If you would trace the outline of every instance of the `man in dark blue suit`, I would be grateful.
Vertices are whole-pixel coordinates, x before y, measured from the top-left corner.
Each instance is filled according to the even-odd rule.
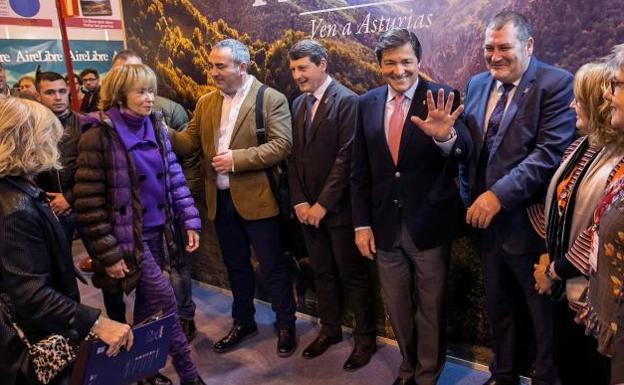
[[[497,15],[489,22],[485,32],[484,55],[488,71],[474,76],[469,80],[466,88],[464,120],[469,129],[475,148],[468,161],[460,166],[461,196],[468,207],[466,223],[483,230],[480,235],[482,263],[485,278],[486,308],[492,329],[495,358],[491,366],[492,377],[484,384],[491,385],[518,384],[518,358],[514,355],[517,322],[521,309],[518,296],[527,304],[535,332],[536,344],[533,384],[550,385],[558,383],[552,355],[552,312],[550,298],[537,294],[532,276],[533,268],[544,249],[544,244],[531,225],[526,207],[543,199],[543,194],[564,150],[573,138],[575,127],[575,117],[569,106],[573,97],[571,73],[539,62],[533,55],[534,42],[529,24],[525,17],[515,12],[505,11]]]
[[[470,154],[470,137],[463,123],[456,120],[461,113],[458,93],[447,86],[425,80],[419,73],[421,46],[415,34],[404,29],[393,29],[383,34],[374,48],[386,85],[372,90],[360,97],[358,105],[358,122],[353,146],[351,180],[351,192],[356,244],[362,256],[376,259],[383,295],[403,359],[395,384],[435,385],[439,376],[445,359],[445,291],[452,232],[460,206],[459,193],[454,180],[459,159]],[[450,94],[445,104],[444,93]]]

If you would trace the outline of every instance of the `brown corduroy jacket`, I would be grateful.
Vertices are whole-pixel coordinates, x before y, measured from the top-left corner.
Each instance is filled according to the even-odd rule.
[[[254,79],[249,92],[242,104],[233,131],[229,148],[232,150],[234,169],[229,175],[230,191],[234,205],[239,215],[248,220],[258,220],[278,215],[278,206],[271,189],[266,173],[266,169],[275,165],[290,155],[292,146],[291,116],[286,96],[271,88],[267,88],[263,99],[263,115],[266,132],[266,142],[258,146],[255,110],[257,92],[262,83]],[[185,132],[168,131],[175,154],[182,156],[187,156],[200,150],[208,218],[214,220],[216,213],[216,173],[211,165],[212,159],[216,154],[218,145],[220,123],[223,98],[219,91],[214,91],[201,97],[197,104],[194,115]]]

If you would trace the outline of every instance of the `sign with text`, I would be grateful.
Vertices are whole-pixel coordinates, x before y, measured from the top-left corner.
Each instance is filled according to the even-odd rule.
[[[12,85],[21,75],[33,74],[37,65],[41,65],[41,71],[54,71],[64,74],[66,70],[61,42],[57,40],[0,40],[0,62],[5,66],[7,74],[7,84]],[[114,54],[124,48],[123,41],[70,41],[70,53],[74,68],[77,73],[88,67],[93,68],[104,74],[110,67]]]

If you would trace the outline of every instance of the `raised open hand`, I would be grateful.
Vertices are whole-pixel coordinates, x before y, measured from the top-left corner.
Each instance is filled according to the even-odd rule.
[[[423,120],[417,116],[412,116],[411,121],[418,126],[425,133],[441,143],[450,139],[452,127],[454,123],[463,111],[464,106],[460,105],[455,111],[451,112],[454,99],[454,93],[450,92],[446,102],[444,102],[444,89],[439,88],[437,98],[437,105],[434,101],[431,89],[427,91],[427,101],[428,113],[427,118]]]

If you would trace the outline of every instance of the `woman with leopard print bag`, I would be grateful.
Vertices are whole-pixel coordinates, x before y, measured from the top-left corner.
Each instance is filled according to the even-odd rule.
[[[116,355],[122,347],[131,348],[133,336],[130,327],[101,316],[99,310],[81,304],[73,265],[60,225],[46,201],[45,193],[34,184],[34,177],[41,171],[59,167],[57,144],[63,133],[63,128],[52,112],[38,103],[27,100],[9,98],[0,101],[0,296],[2,304],[0,308],[0,378],[3,385],[22,385],[46,382],[55,385],[67,385],[71,371],[70,351],[42,358],[32,349],[53,337],[52,346],[58,346],[59,339],[65,339],[68,343],[76,345],[91,333],[109,345],[107,354]]]

